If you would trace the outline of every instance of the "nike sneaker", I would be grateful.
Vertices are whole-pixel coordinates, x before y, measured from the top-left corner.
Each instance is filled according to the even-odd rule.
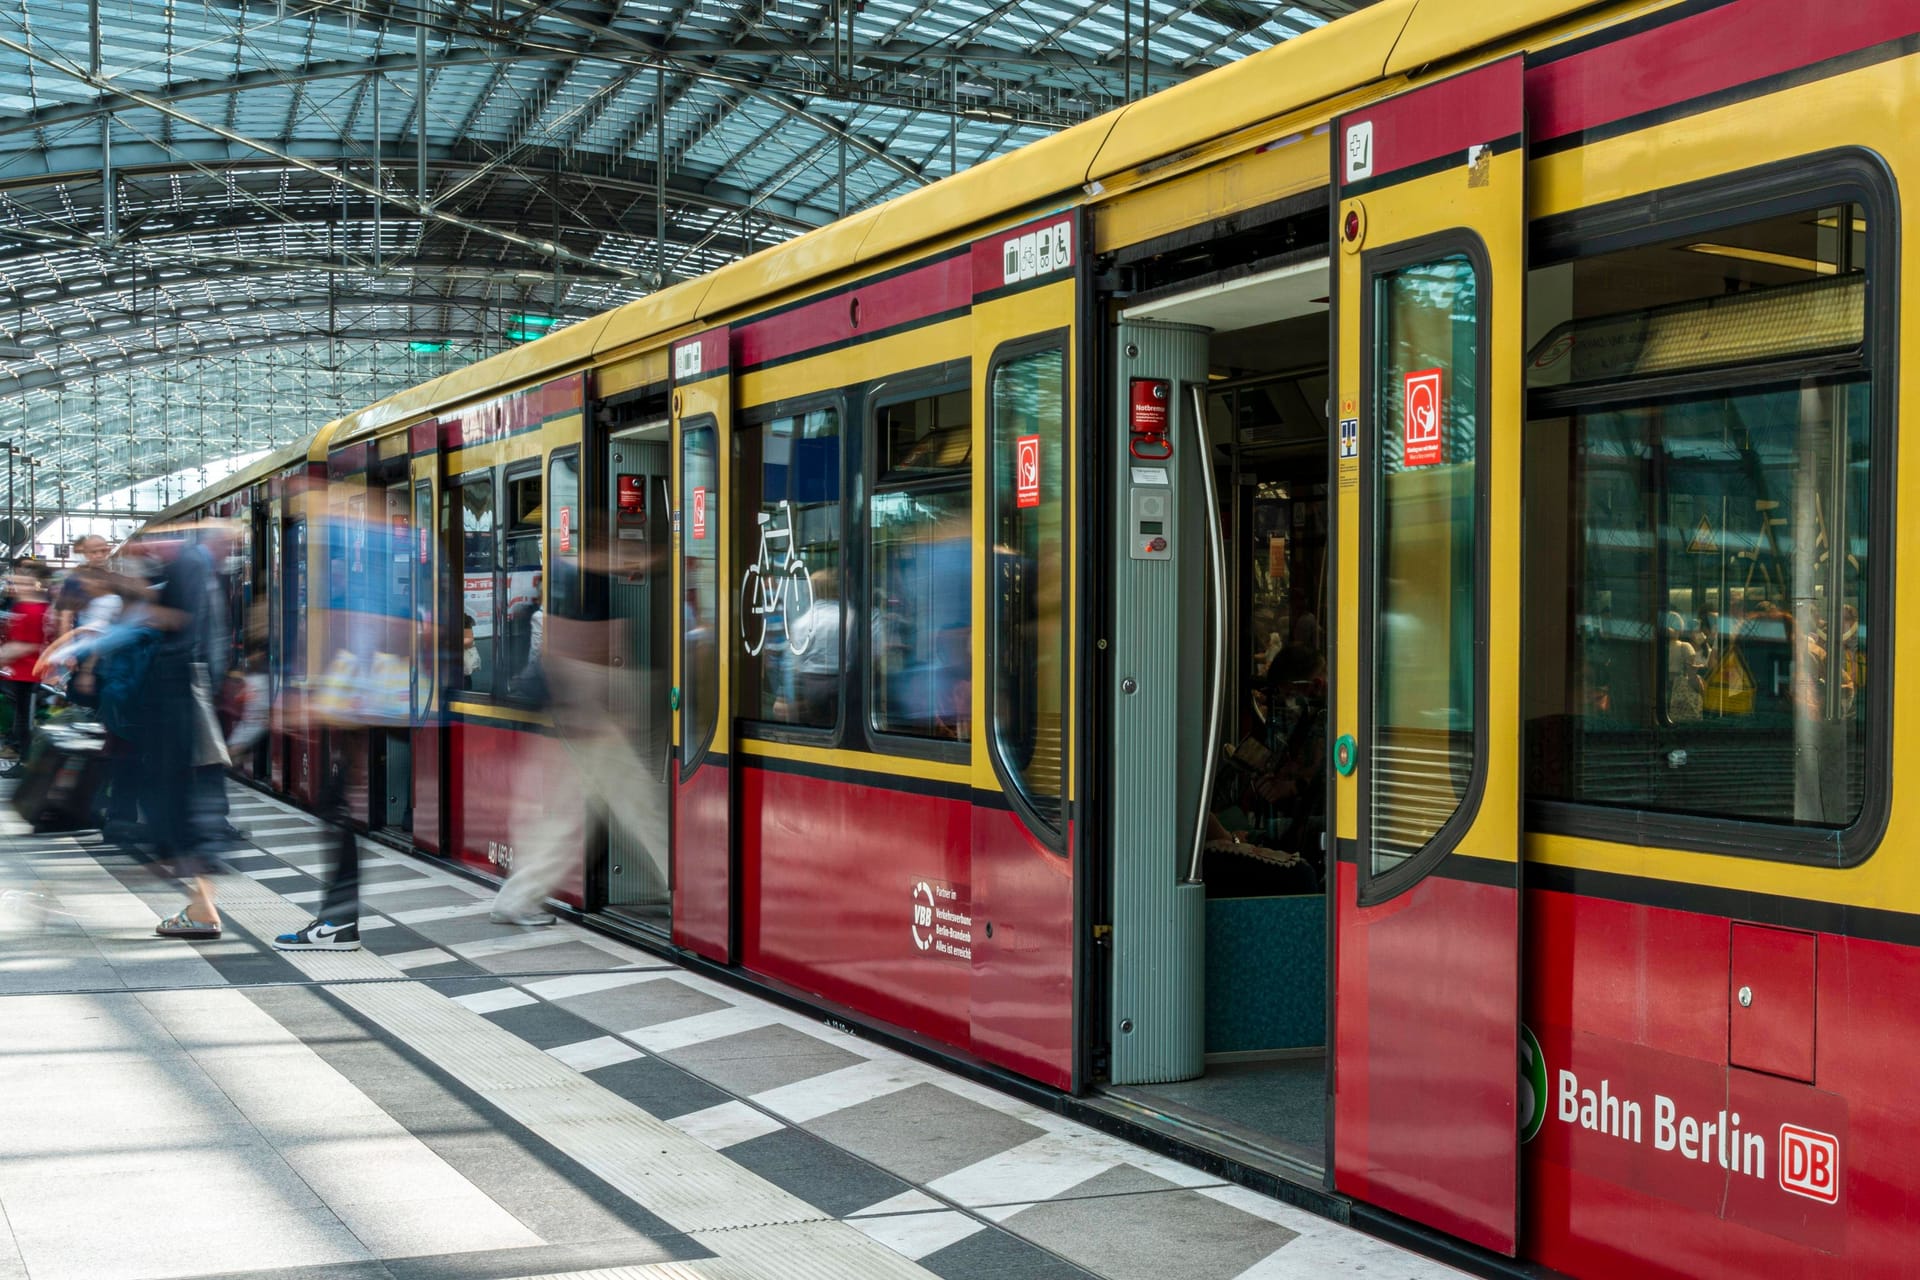
[[[279,935],[273,940],[273,946],[279,951],[353,951],[361,949],[357,921],[339,924],[317,919],[297,932]]]

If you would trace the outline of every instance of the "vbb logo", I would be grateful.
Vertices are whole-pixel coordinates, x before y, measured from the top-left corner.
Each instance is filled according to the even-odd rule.
[[[1037,507],[1040,503],[1040,437],[1036,435],[1019,437],[1016,441],[1016,507],[1021,508]]]
[[[1837,1139],[1833,1135],[1784,1123],[1780,1131],[1779,1182],[1783,1190],[1829,1204],[1837,1203],[1839,1195],[1839,1156]]]

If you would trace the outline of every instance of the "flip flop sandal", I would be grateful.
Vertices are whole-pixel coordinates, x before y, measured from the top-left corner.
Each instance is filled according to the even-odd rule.
[[[160,936],[195,940],[220,938],[222,931],[221,926],[192,919],[185,908],[178,913],[156,924],[155,933]]]

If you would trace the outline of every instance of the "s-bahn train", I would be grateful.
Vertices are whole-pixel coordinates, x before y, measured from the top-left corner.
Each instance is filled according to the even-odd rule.
[[[321,598],[345,581],[385,592],[406,716],[334,738],[358,763],[354,820],[431,855],[494,871],[514,857],[509,798],[551,738],[525,681],[533,613],[619,623],[619,662],[644,674],[606,708],[639,743],[663,810],[657,830],[584,837],[572,902],[590,917],[986,1070],[1003,1072],[1356,1215],[1584,1276],[1920,1275],[1920,1102],[1900,1083],[1920,1048],[1920,787],[1901,806],[1896,690],[1907,682],[1897,513],[1920,474],[1899,458],[1909,184],[1920,180],[1920,9],[1908,0],[1384,0],[1327,27],[916,192],[368,407],[167,514],[238,515],[282,715],[248,772],[263,786],[310,803],[322,747],[298,700],[329,663]]]

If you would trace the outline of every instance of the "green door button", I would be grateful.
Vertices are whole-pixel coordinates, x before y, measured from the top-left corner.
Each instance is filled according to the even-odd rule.
[[[681,701],[681,694],[679,686],[673,686],[670,690],[670,709],[677,711],[680,707]]]
[[[1352,734],[1342,734],[1336,741],[1334,748],[1334,766],[1341,777],[1351,776],[1357,764],[1357,746]]]

